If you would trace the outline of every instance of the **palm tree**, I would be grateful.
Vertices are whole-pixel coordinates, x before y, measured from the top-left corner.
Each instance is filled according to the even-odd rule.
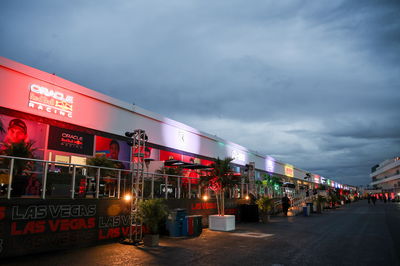
[[[213,190],[216,194],[218,214],[222,216],[224,215],[225,208],[224,204],[225,202],[224,198],[225,192],[227,188],[233,187],[240,182],[241,177],[234,174],[230,167],[230,163],[233,159],[228,157],[222,160],[218,158],[211,166],[213,168],[208,176],[202,176],[202,183],[207,184],[209,188]]]
[[[36,150],[36,148],[33,148],[34,142],[32,141],[25,142],[21,141],[22,142],[14,143],[6,143],[4,144],[4,148],[1,152],[1,154],[14,157],[27,158],[35,158],[34,153]],[[32,170],[33,165],[31,164],[33,163],[27,160],[17,159],[15,160],[14,161],[14,172],[16,175],[20,175],[25,170]],[[4,163],[8,164],[10,160],[8,159],[3,161],[5,162]]]

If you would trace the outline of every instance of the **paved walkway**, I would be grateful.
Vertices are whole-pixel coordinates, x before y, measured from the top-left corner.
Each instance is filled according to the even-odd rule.
[[[335,210],[330,210],[322,214],[315,214],[310,217],[272,217],[270,224],[248,223],[237,224],[237,230],[233,232],[216,232],[205,229],[200,237],[196,238],[176,239],[165,237],[161,239],[161,246],[157,248],[143,248],[115,243],[76,250],[70,250],[10,259],[1,262],[10,265],[325,265],[400,265],[400,203],[379,203],[375,206],[369,206],[366,200],[348,205]]]

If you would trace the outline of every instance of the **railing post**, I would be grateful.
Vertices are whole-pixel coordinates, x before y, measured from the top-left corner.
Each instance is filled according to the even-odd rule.
[[[14,162],[14,158],[12,158],[10,162],[9,179],[8,189],[7,193],[7,197],[9,200],[11,196],[12,184],[13,174]]]
[[[42,199],[45,199],[46,194],[47,178],[48,166],[48,162],[46,162],[45,165],[43,178],[42,191]]]
[[[169,198],[168,197],[168,175],[166,175],[165,178],[165,199]]]
[[[118,199],[120,199],[120,193],[121,189],[120,191],[121,179],[121,170],[118,170],[118,176],[117,191]]]
[[[241,183],[240,198],[242,198],[243,200],[244,196],[244,178],[241,178]]]
[[[74,165],[73,168],[72,182],[71,187],[72,185],[71,194],[71,198],[74,199],[75,190],[75,186],[76,170],[76,165]]]
[[[152,175],[151,184],[151,197],[153,200],[154,196],[154,181],[155,177],[153,173]]]
[[[180,199],[181,193],[181,184],[180,180],[181,182],[181,177],[177,177],[178,179],[178,183],[177,181],[178,187],[178,199]]]
[[[201,191],[201,187],[202,186],[198,185],[198,198],[201,198],[202,196]]]
[[[98,200],[99,196],[99,192],[100,180],[100,170],[102,169],[98,168],[97,170],[97,174],[96,189],[96,197]]]
[[[191,180],[192,179],[188,178],[188,191],[189,189],[188,193],[189,195],[188,197],[190,200],[191,196]]]

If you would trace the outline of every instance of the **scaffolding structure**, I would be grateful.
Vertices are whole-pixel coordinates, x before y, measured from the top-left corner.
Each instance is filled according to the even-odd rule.
[[[140,205],[143,200],[144,192],[144,183],[145,155],[146,143],[148,138],[144,130],[138,129],[131,132],[126,132],[125,135],[131,138],[133,160],[131,164],[131,194],[132,196],[130,204],[130,222],[129,237],[128,242],[134,244],[138,244],[142,242],[143,234],[143,222],[140,216]]]

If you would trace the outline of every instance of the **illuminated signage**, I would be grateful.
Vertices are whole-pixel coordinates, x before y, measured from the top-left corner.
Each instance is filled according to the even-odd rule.
[[[293,166],[287,165],[285,165],[285,175],[289,177],[294,177],[294,173]]]
[[[30,87],[29,103],[28,104],[29,107],[34,109],[49,113],[53,113],[58,115],[67,117],[72,118],[73,104],[73,96],[67,95],[59,91],[51,89],[34,84],[33,83]]]
[[[267,164],[266,168],[268,169],[265,169],[269,172],[274,172],[275,164],[275,163],[272,158],[267,158]]]
[[[86,133],[50,126],[48,148],[54,150],[62,151],[81,154],[88,155],[93,155],[94,136]]]
[[[320,176],[318,175],[314,175],[314,182],[316,183],[320,183]]]
[[[232,158],[235,160],[245,161],[245,155],[242,153],[236,150],[233,150],[232,153]]]

